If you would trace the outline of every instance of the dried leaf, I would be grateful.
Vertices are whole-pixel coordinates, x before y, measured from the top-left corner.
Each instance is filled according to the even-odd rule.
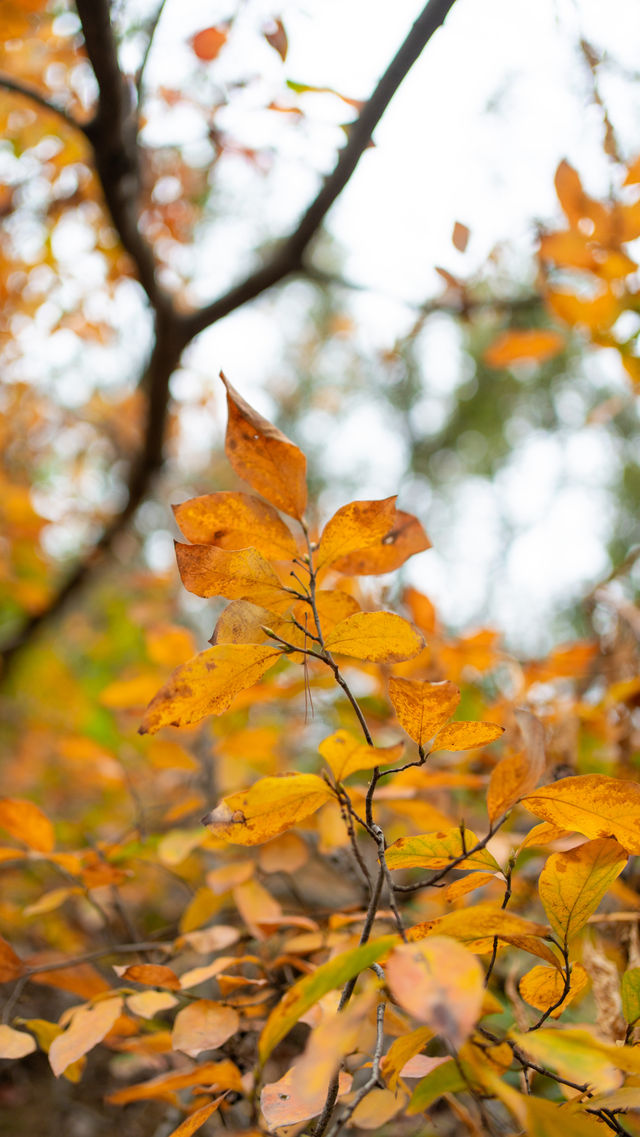
[[[194,544],[213,545],[230,551],[254,547],[265,557],[274,560],[290,560],[296,555],[297,549],[295,539],[287,526],[273,507],[255,496],[239,492],[218,492],[197,497],[173,507],[174,516],[181,531],[188,541]]]
[[[322,741],[318,748],[320,753],[331,769],[337,782],[341,781],[351,774],[356,772],[390,764],[399,760],[404,752],[404,744],[400,743],[384,748],[373,747],[362,743],[347,731],[341,729]]]
[[[395,1090],[403,1069],[410,1060],[421,1052],[434,1035],[430,1027],[422,1026],[407,1034],[402,1035],[394,1040],[381,1063],[381,1072],[387,1083],[389,1089]],[[446,1060],[441,1058],[429,1059],[435,1066]]]
[[[398,945],[391,954],[384,969],[393,998],[415,1018],[424,1022],[454,1048],[458,1048],[470,1034],[480,1014],[484,991],[484,975],[476,957],[458,942],[445,936],[433,936],[426,940]]]
[[[454,246],[459,252],[464,253],[467,247],[470,236],[470,231],[468,227],[457,221],[454,224],[452,236],[452,242]]]
[[[163,987],[172,990],[180,990],[180,980],[174,971],[168,966],[147,964],[136,964],[117,971],[123,979],[151,986]]]
[[[259,779],[250,789],[233,794],[223,799],[219,804],[203,821],[218,838],[235,844],[248,845],[262,844],[297,824],[313,813],[331,797],[331,791],[323,779],[311,774],[290,774]]]
[[[176,542],[175,547],[178,566],[182,582],[186,589],[196,595],[206,598],[221,596],[231,599],[246,600],[257,606],[276,611],[283,611],[291,606],[291,597],[283,588],[272,566],[255,548],[247,548],[235,551],[224,550],[213,545],[187,545]]]
[[[38,806],[27,800],[8,798],[1,798],[0,803],[0,826],[8,831],[12,836],[21,841],[32,849],[45,853],[52,851],[55,845],[55,836],[53,827],[50,821]]]
[[[304,514],[307,499],[306,478],[306,460],[303,454],[286,436],[249,406],[235,390],[221,373],[227,391],[228,413],[228,422],[225,447],[227,456],[235,472],[266,498],[269,502],[287,514],[301,520]]]
[[[448,681],[436,683],[391,677],[389,681],[389,695],[400,724],[409,736],[422,748],[426,748],[427,744],[454,713],[460,699],[460,691],[456,685]]]
[[[56,1077],[63,1073],[66,1068],[101,1042],[114,1025],[121,1013],[123,1000],[120,996],[104,999],[92,1005],[83,1005],[74,1011],[70,1024],[65,1031],[54,1039],[49,1050],[49,1059],[51,1067]]]
[[[10,946],[7,941],[0,937],[0,983],[10,982],[18,978],[24,973],[25,967],[22,961]]]
[[[380,611],[368,613],[357,613],[335,625],[325,639],[325,645],[329,651],[372,662],[391,663],[403,661],[412,658],[419,653],[424,645],[423,639],[407,621],[392,613]]]
[[[181,1051],[193,1058],[205,1051],[219,1048],[239,1030],[239,1016],[235,1009],[224,1004],[206,999],[201,999],[191,1003],[179,1011],[175,1019],[172,1034],[172,1042],[174,1050]]]
[[[581,833],[590,838],[613,837],[631,854],[640,854],[640,786],[634,782],[624,781],[604,775],[592,774],[569,777],[540,788],[522,799],[522,804],[534,814],[564,829]]]
[[[220,714],[226,711],[237,694],[254,685],[280,657],[280,651],[268,645],[242,644],[221,644],[201,653],[175,670],[167,683],[152,700],[146,711],[138,733],[154,733],[164,726],[188,726],[198,722],[209,714]]]
[[[408,557],[430,547],[430,542],[416,518],[395,508],[396,496],[378,501],[352,502],[338,510],[325,527],[318,546],[317,561],[318,570],[331,565],[336,570],[349,575],[375,575],[392,571],[402,565]]]
[[[553,930],[562,941],[568,940],[578,932],[597,908],[605,894],[626,865],[628,858],[626,851],[616,841],[609,838],[599,838],[567,851],[553,854],[547,860],[539,877],[539,893],[546,913]]]
[[[199,1085],[205,1085],[214,1089],[227,1089],[242,1093],[243,1089],[240,1071],[232,1061],[227,1059],[217,1062],[202,1063],[189,1070],[171,1071],[142,1083],[126,1087],[109,1094],[105,1100],[110,1104],[124,1105],[131,1102],[156,1099],[176,1103],[175,1091]]]

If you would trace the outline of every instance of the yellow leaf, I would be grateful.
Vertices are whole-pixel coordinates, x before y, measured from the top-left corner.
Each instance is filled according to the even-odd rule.
[[[293,535],[278,514],[272,507],[255,496],[239,492],[219,492],[194,498],[172,508],[179,528],[188,541],[194,544],[214,545],[224,549],[236,550],[254,546],[265,558],[276,560],[290,560],[296,555],[297,547]]]
[[[419,867],[439,870],[464,853],[465,849],[470,850],[478,843],[478,837],[470,830],[465,830],[465,840],[463,845],[460,828],[424,834],[398,839],[386,850],[386,861],[390,869],[407,869]],[[484,848],[472,853],[458,864],[459,869],[475,869],[500,871],[500,866],[488,850]]]
[[[394,1040],[387,1053],[382,1060],[381,1071],[387,1083],[389,1089],[395,1090],[404,1066],[416,1055],[422,1051],[433,1036],[433,1032],[430,1027],[422,1026],[407,1034],[402,1035]]]
[[[214,645],[229,643],[260,643],[269,642],[273,646],[274,642],[263,629],[266,627],[280,635],[289,642],[300,642],[304,647],[304,638],[292,622],[272,611],[244,600],[233,600],[225,608],[218,619],[210,642]]]
[[[386,765],[399,760],[404,750],[404,744],[400,743],[384,748],[372,747],[362,743],[345,730],[341,729],[322,741],[317,749],[328,764],[338,782],[355,772]]]
[[[327,590],[319,589],[316,593],[316,605],[322,630],[325,634],[335,625],[349,616],[360,611],[360,606],[354,597],[345,592],[338,590]],[[304,622],[305,611],[295,612],[300,622]],[[315,628],[309,623],[310,630],[315,632]],[[308,616],[308,606],[304,605],[305,610]]]
[[[622,1007],[625,1020],[629,1024],[635,1023],[640,1017],[640,968],[634,967],[626,970],[622,977],[621,991],[622,997]]]
[[[253,845],[262,844],[297,824],[313,813],[332,796],[327,784],[315,774],[291,774],[260,779],[250,789],[233,794],[223,799],[203,821],[218,838],[241,845]]]
[[[5,1059],[15,1059],[23,1057],[30,1053],[34,1052],[37,1048],[36,1042],[32,1035],[22,1031],[16,1030],[9,1026],[4,1024],[0,1026],[0,1058]]]
[[[197,648],[194,636],[189,630],[183,627],[171,625],[163,625],[155,628],[147,634],[146,640],[147,652],[151,662],[161,667],[174,667],[178,664],[185,662],[192,657]]]
[[[226,1095],[226,1091],[211,1102],[195,1110],[175,1129],[169,1135],[169,1137],[191,1137],[219,1107]]]
[[[252,935],[260,940],[264,938],[262,926],[278,925],[282,919],[283,914],[281,904],[257,880],[251,879],[237,886],[233,892],[234,900],[243,922]]]
[[[532,936],[537,937],[544,937],[548,935],[547,927],[529,920],[490,904],[478,904],[473,907],[471,919],[469,912],[464,909],[453,911],[435,919],[415,926],[408,931],[409,939],[420,939],[434,934],[451,937],[465,943],[474,943],[482,939],[496,936],[507,941],[514,937]]]
[[[616,1089],[620,1083],[619,1070],[640,1071],[640,1055],[635,1048],[627,1046],[618,1047],[605,1043],[595,1035],[584,1029],[554,1027],[521,1034],[511,1030],[510,1036],[524,1053],[534,1061],[573,1081],[586,1084],[601,1092]]]
[[[473,749],[485,746],[497,740],[504,732],[504,727],[491,722],[455,721],[443,727],[436,736],[432,748],[433,752],[440,750],[457,751]]]
[[[484,361],[494,368],[508,368],[511,364],[523,361],[542,362],[556,355],[564,349],[565,343],[563,336],[556,332],[542,329],[510,330],[498,336],[484,353]]]
[[[388,1123],[406,1104],[407,1096],[397,1092],[393,1093],[389,1090],[384,1088],[374,1087],[358,1104],[352,1115],[352,1122],[355,1127],[366,1130],[378,1129]]]
[[[163,726],[188,726],[196,723],[209,714],[220,714],[227,710],[236,695],[255,684],[280,657],[280,651],[268,645],[244,644],[221,644],[199,654],[175,670],[167,683],[154,697],[146,711],[138,733],[154,733]]]
[[[547,822],[542,822],[532,827],[518,847],[517,854],[529,847],[543,847],[559,839],[570,835],[571,831]]]
[[[50,1065],[56,1077],[63,1073],[66,1068],[101,1042],[111,1029],[120,1015],[123,1001],[120,996],[102,1000],[92,1005],[83,1005],[74,1011],[70,1026],[53,1040],[49,1052]]]
[[[329,651],[372,662],[393,663],[412,658],[419,653],[424,645],[423,639],[408,622],[399,616],[388,612],[379,611],[370,613],[357,613],[336,624],[326,637],[325,644]]]
[[[258,606],[280,612],[291,606],[291,597],[284,591],[274,570],[266,559],[255,548],[247,548],[236,551],[225,550],[212,545],[187,545],[176,542],[175,546],[178,566],[182,581],[186,589],[196,595],[206,598],[221,596],[231,599],[248,600]]]
[[[539,877],[539,893],[546,913],[553,930],[562,941],[567,940],[578,932],[597,908],[601,900],[627,863],[628,855],[615,839],[600,838],[585,843],[576,848],[549,856]]]
[[[458,942],[443,935],[431,937],[427,940],[399,945],[391,954],[385,966],[385,974],[394,999],[415,1018],[425,1023],[455,1049],[459,1048],[472,1031],[480,1014],[484,991],[484,975],[476,957]]]
[[[127,1008],[134,1014],[145,1019],[153,1019],[155,1015],[164,1010],[170,1009],[176,1005],[178,1001],[174,995],[167,991],[160,991],[148,990],[127,997],[126,1002]]]
[[[631,854],[640,854],[640,786],[634,782],[620,780],[605,775],[593,774],[569,777],[540,788],[522,799],[522,804],[532,813],[564,829],[581,833],[590,838],[613,837]]]
[[[467,875],[467,876],[455,881],[446,888],[443,893],[444,899],[449,903],[459,900],[470,892],[487,885],[496,881],[496,874],[475,872]]]
[[[622,302],[610,288],[604,288],[601,293],[591,298],[586,298],[565,290],[551,289],[546,290],[546,301],[552,312],[560,319],[571,326],[585,326],[591,333],[609,329],[622,310]]]
[[[349,575],[374,575],[393,571],[405,562],[408,557],[430,547],[430,543],[419,522],[416,518],[395,508],[396,496],[379,501],[353,502],[341,508],[327,524],[322,534],[318,549],[318,569],[332,565],[336,570]]]
[[[259,1043],[259,1057],[262,1065],[276,1045],[289,1031],[306,1011],[329,991],[339,987],[381,958],[397,943],[397,936],[386,936],[339,954],[290,987],[279,1004],[272,1011],[262,1032]]]
[[[191,1003],[179,1011],[175,1019],[172,1034],[173,1049],[194,1057],[205,1051],[219,1048],[239,1030],[239,1016],[234,1008],[206,999],[201,999]]]
[[[410,738],[423,748],[453,714],[460,700],[460,691],[456,685],[448,681],[436,683],[391,677],[389,681],[389,695],[399,722]]]
[[[556,1006],[564,991],[565,983],[563,974],[557,969],[540,965],[536,965],[520,979],[518,986],[522,999],[531,1006],[545,1013],[552,1005],[557,1007],[551,1014],[552,1018],[559,1018],[566,1008],[584,989],[589,981],[589,977],[581,963],[574,963],[571,970],[569,991],[560,1005]]]
[[[55,836],[53,827],[50,821],[38,806],[27,800],[10,798],[1,798],[0,803],[0,826],[16,838],[34,850],[46,853],[51,851],[55,844]]]
[[[303,517],[307,499],[305,455],[286,436],[248,405],[221,373],[227,391],[228,417],[225,450],[234,471],[277,508],[299,520]]]

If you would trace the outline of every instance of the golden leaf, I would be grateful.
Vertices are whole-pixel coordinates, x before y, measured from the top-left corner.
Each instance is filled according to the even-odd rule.
[[[613,837],[631,854],[640,854],[640,786],[634,782],[624,781],[605,775],[592,774],[568,777],[538,789],[522,799],[522,804],[535,815],[564,829],[581,833],[590,838]]]
[[[584,925],[597,908],[605,894],[626,865],[628,858],[626,850],[615,840],[608,838],[599,838],[585,843],[575,848],[549,856],[539,877],[539,892],[546,914],[555,933],[564,941],[577,933]]]
[[[317,749],[328,764],[338,782],[355,772],[386,765],[399,760],[404,750],[404,744],[400,743],[384,748],[373,747],[359,741],[346,730],[341,729],[322,741]]]
[[[372,662],[393,663],[412,658],[423,648],[424,641],[417,631],[405,620],[399,616],[389,612],[380,611],[368,613],[357,613],[343,620],[334,626],[325,639],[325,645],[329,651]]]
[[[544,730],[540,721],[527,711],[520,709],[516,714],[525,745],[525,751],[502,759],[492,772],[487,794],[487,803],[489,818],[492,824],[512,807],[514,803],[535,788],[545,770]]]
[[[200,654],[176,669],[165,686],[153,698],[146,711],[138,733],[154,733],[163,726],[188,726],[196,723],[209,714],[220,714],[226,711],[237,694],[254,685],[281,656],[281,652],[269,645],[243,644],[219,644]]]
[[[448,681],[436,683],[391,677],[389,681],[389,695],[400,724],[412,740],[424,748],[428,742],[448,720],[454,712],[460,700],[460,691],[456,685]]]
[[[5,829],[13,836],[34,850],[46,853],[51,851],[55,844],[55,836],[52,824],[40,808],[28,800],[8,798],[1,798],[0,803],[0,827]]]
[[[459,827],[448,830],[400,838],[390,845],[386,852],[387,865],[391,869],[408,869],[418,867],[437,869],[444,868],[453,860],[463,855],[466,850],[471,850],[478,842],[477,835],[470,830],[465,830],[463,847],[462,837]],[[500,866],[488,850],[484,848],[471,853],[462,860],[457,867],[461,869],[468,869],[500,871]]]
[[[257,606],[273,610],[283,610],[291,606],[291,597],[283,588],[274,570],[267,560],[254,548],[231,551],[219,548],[213,545],[187,545],[176,542],[175,547],[178,566],[183,585],[188,591],[205,598],[223,596],[229,599],[249,600]]]
[[[254,546],[264,557],[276,560],[291,560],[297,553],[296,541],[287,526],[272,506],[252,495],[244,493],[224,491],[200,496],[173,507],[176,522],[187,540],[192,543],[214,545],[224,549],[236,550]]]
[[[338,510],[325,527],[318,546],[317,561],[318,569],[332,565],[336,570],[349,575],[374,575],[389,572],[399,567],[410,556],[430,547],[430,542],[416,518],[395,508],[396,496],[378,501],[352,502]]]
[[[215,809],[203,820],[217,838],[242,845],[258,845],[270,840],[297,824],[313,813],[332,796],[328,785],[316,775],[295,773],[259,779],[250,789],[233,794],[223,799]]]
[[[491,722],[455,721],[443,727],[436,736],[432,748],[433,753],[438,750],[458,751],[479,748],[487,745],[497,740],[504,732],[504,727]]]
[[[120,1016],[123,1000],[120,996],[104,999],[92,1005],[83,1005],[74,1011],[70,1024],[65,1031],[57,1036],[51,1044],[49,1052],[49,1062],[54,1073],[57,1077],[71,1064],[87,1053],[103,1040]]]
[[[221,372],[227,392],[228,416],[225,450],[234,471],[277,508],[299,520],[303,517],[307,499],[305,455],[286,436],[254,410],[234,389]]]
[[[169,1134],[169,1137],[191,1137],[219,1107],[226,1096],[226,1091],[213,1100],[190,1113],[181,1124]]]
[[[563,336],[554,331],[541,329],[524,329],[504,332],[498,336],[484,353],[484,361],[494,368],[507,368],[513,364],[524,361],[541,363],[556,355],[564,349],[565,341]]]
[[[457,1050],[470,1034],[480,1014],[484,991],[484,977],[477,958],[457,941],[442,935],[396,947],[386,963],[385,974],[394,999],[415,1018],[425,1023]]]
[[[522,999],[531,1006],[543,1012],[556,1005],[561,997],[565,986],[564,974],[556,968],[536,965],[519,980],[518,988]],[[589,981],[589,977],[581,963],[574,963],[571,970],[569,991],[563,1001],[551,1014],[551,1018],[558,1018],[569,1004],[583,991]]]

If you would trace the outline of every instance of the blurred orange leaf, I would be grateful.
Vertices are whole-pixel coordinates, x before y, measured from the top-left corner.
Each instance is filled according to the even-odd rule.
[[[525,361],[542,362],[556,355],[564,349],[565,343],[563,336],[553,331],[540,329],[509,330],[498,336],[484,352],[485,362],[495,368],[508,368],[511,364]]]
[[[0,803],[0,826],[7,830],[11,835],[36,851],[46,853],[53,850],[55,843],[55,835],[52,823],[37,806],[28,800],[8,798],[1,798]]]
[[[190,43],[195,54],[202,62],[210,62],[215,59],[226,42],[228,37],[228,29],[222,25],[220,26],[214,26],[203,29],[192,37]]]
[[[389,957],[385,969],[388,984],[395,1000],[415,1018],[425,1023],[457,1050],[470,1034],[479,1016],[484,994],[484,975],[476,957],[458,942],[445,936],[435,936],[430,939],[397,946]]]

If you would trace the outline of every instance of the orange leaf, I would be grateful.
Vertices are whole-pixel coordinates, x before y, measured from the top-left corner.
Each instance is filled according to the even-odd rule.
[[[424,641],[417,631],[403,618],[392,613],[381,612],[357,613],[336,624],[325,639],[325,645],[329,651],[373,662],[393,663],[412,658],[419,653],[424,645]]]
[[[217,27],[213,26],[202,30],[194,35],[191,39],[191,46],[196,56],[203,62],[210,62],[215,59],[226,42],[228,35],[228,30],[223,26]]]
[[[321,755],[327,762],[338,782],[357,771],[368,770],[397,761],[403,753],[404,744],[400,743],[384,748],[372,747],[360,742],[345,730],[341,729],[322,741],[318,748]]]
[[[338,510],[325,527],[318,546],[317,561],[318,569],[332,565],[337,570],[349,575],[379,574],[391,571],[398,567],[411,555],[428,548],[430,544],[419,522],[411,515],[395,510],[396,496],[378,501],[353,502]]]
[[[504,814],[520,798],[535,788],[545,770],[544,730],[539,720],[523,709],[518,709],[515,714],[525,743],[525,752],[507,756],[499,762],[492,772],[487,794],[487,803],[489,818],[492,823]]]
[[[123,1002],[121,996],[102,1000],[92,1005],[82,1005],[74,1012],[69,1027],[52,1042],[49,1052],[50,1065],[57,1078],[68,1066],[87,1053],[103,1040],[120,1016]]]
[[[180,980],[174,971],[168,966],[147,964],[135,964],[127,967],[120,973],[123,979],[151,986],[156,986],[176,990],[180,989]]]
[[[208,544],[231,550],[255,547],[264,557],[276,560],[288,560],[296,556],[297,548],[294,537],[275,509],[255,496],[240,492],[218,492],[193,498],[173,508],[176,523],[188,541],[194,544]]]
[[[467,247],[470,236],[470,231],[468,227],[460,222],[456,221],[453,228],[452,237],[452,242],[455,248],[462,253],[464,253]]]
[[[242,1082],[240,1072],[233,1062],[227,1059],[219,1062],[203,1063],[189,1070],[174,1071],[164,1074],[140,1084],[129,1086],[108,1095],[106,1101],[110,1104],[126,1104],[136,1101],[157,1099],[166,1101],[173,1100],[170,1096],[174,1091],[198,1085],[205,1085],[219,1089],[230,1089],[242,1093]]]
[[[484,977],[477,958],[457,941],[443,936],[434,936],[427,940],[399,945],[391,954],[385,968],[386,977],[394,999],[415,1018],[425,1023],[457,1050],[470,1034],[480,1014],[484,992]]]
[[[205,1051],[219,1048],[239,1030],[239,1016],[234,1008],[206,999],[199,999],[179,1011],[175,1019],[172,1034],[173,1049],[194,1057]]]
[[[569,777],[540,788],[523,798],[522,803],[530,812],[564,829],[581,833],[590,838],[613,837],[631,854],[640,854],[640,786],[633,782],[619,780],[605,775],[593,774]]]
[[[528,920],[490,904],[478,904],[473,907],[473,918],[470,919],[469,912],[464,909],[457,910],[414,927],[408,933],[410,939],[420,939],[434,934],[448,936],[465,943],[473,943],[482,939],[497,936],[504,939],[529,936],[542,937],[548,936],[548,928],[544,925]]]
[[[431,547],[431,543],[420,522],[414,515],[396,509],[392,525],[378,542],[365,549],[361,549],[335,560],[332,567],[337,571],[347,575],[380,575],[394,571],[406,562],[408,558]]]
[[[319,1092],[312,1096],[304,1092],[304,1085],[301,1081],[295,1064],[277,1082],[264,1085],[261,1092],[260,1103],[262,1113],[270,1131],[276,1130],[283,1126],[296,1125],[321,1113],[326,1097],[326,1086],[320,1087]],[[353,1079],[352,1075],[340,1071],[338,1087],[338,1098],[350,1090]]]
[[[557,969],[537,964],[519,980],[518,988],[522,999],[530,1005],[543,1012],[556,1004],[561,997],[565,984],[564,975]],[[551,1018],[558,1018],[569,1004],[583,991],[589,981],[588,975],[581,963],[573,963],[571,970],[569,992],[562,1002],[551,1014]]]
[[[555,933],[563,940],[568,939],[580,930],[597,908],[607,891],[623,870],[628,860],[627,852],[616,841],[609,838],[600,838],[585,843],[569,851],[552,854],[547,860],[539,877],[539,892],[546,914]]]
[[[215,1099],[207,1104],[195,1110],[174,1130],[169,1135],[169,1137],[191,1137],[219,1107],[226,1096],[226,1091]]]
[[[565,345],[564,338],[556,331],[531,329],[527,330],[511,330],[499,335],[484,352],[484,361],[493,368],[508,368],[511,364],[523,361],[542,362],[561,352]]]
[[[438,683],[410,680],[392,677],[389,681],[389,695],[400,724],[406,732],[420,747],[424,747],[453,714],[460,700],[460,692],[456,685],[448,681]]]
[[[307,499],[306,478],[306,460],[304,454],[281,432],[247,404],[221,373],[227,391],[228,415],[225,449],[234,471],[276,507],[299,520],[303,517]]]
[[[274,610],[282,610],[291,606],[291,597],[284,591],[274,570],[267,560],[255,548],[247,548],[235,551],[222,549],[212,545],[188,545],[176,542],[175,547],[178,566],[182,582],[186,589],[196,595],[206,598],[221,596],[231,599],[247,600],[258,606]]]
[[[503,727],[491,722],[456,721],[449,724],[441,729],[436,736],[431,751],[443,750],[456,751],[472,749],[485,746],[497,740],[505,732]]]
[[[9,982],[16,979],[24,973],[25,967],[22,961],[7,942],[0,936],[0,983]]]
[[[167,683],[156,695],[147,708],[138,733],[154,733],[163,726],[188,726],[196,723],[209,714],[220,714],[226,711],[237,694],[254,685],[281,656],[281,652],[268,645],[246,644],[221,644],[201,653],[175,670]]]
[[[360,611],[360,606],[353,596],[339,590],[321,590],[316,591],[316,605],[321,627],[324,633],[328,632],[335,624]],[[304,612],[296,613],[300,622],[304,623]],[[315,631],[314,627],[309,622],[310,630]],[[308,606],[305,606],[308,615]]]
[[[568,291],[556,289],[548,289],[546,293],[546,301],[552,312],[561,320],[571,326],[585,326],[591,333],[609,329],[622,310],[622,301],[607,287],[599,294],[591,298],[583,297]]]
[[[223,799],[203,821],[219,839],[243,845],[262,844],[297,824],[313,813],[332,796],[327,784],[315,774],[293,774],[261,778],[250,789],[233,794]]]
[[[1,798],[0,803],[0,826],[7,830],[15,838],[37,851],[46,853],[53,850],[55,843],[55,836],[52,824],[43,812],[34,804],[28,800],[7,798]]]

